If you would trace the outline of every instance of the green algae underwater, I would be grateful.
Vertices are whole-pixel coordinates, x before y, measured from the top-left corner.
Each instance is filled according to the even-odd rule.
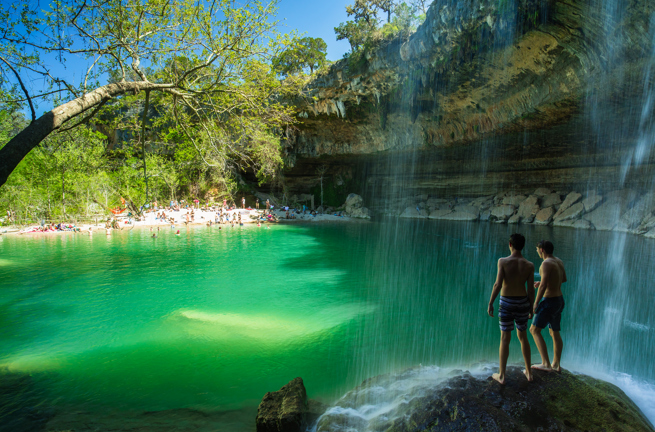
[[[30,404],[51,407],[58,412],[136,412],[184,409],[238,414],[226,421],[236,430],[254,430],[254,416],[261,397],[301,375],[310,397],[330,403],[369,377],[421,364],[446,368],[468,368],[497,362],[499,323],[485,314],[499,256],[508,255],[507,238],[517,227],[480,223],[392,220],[363,223],[341,223],[232,228],[189,227],[178,236],[167,226],[154,238],[148,229],[94,235],[70,234],[3,237],[0,246],[0,372],[33,375]],[[653,422],[655,410],[647,401],[655,394],[655,374],[650,360],[655,344],[655,292],[645,289],[654,279],[655,242],[625,234],[578,231],[564,228],[518,227],[527,238],[525,256],[540,265],[534,246],[541,239],[553,239],[556,255],[565,260],[569,281],[564,288],[566,303],[562,333],[565,345],[563,366],[609,379],[621,386]],[[512,341],[510,363],[522,361],[517,338]],[[538,353],[533,344],[533,361],[538,362]]]

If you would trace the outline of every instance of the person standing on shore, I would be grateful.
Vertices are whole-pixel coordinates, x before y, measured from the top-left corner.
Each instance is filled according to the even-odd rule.
[[[532,304],[534,296],[533,286],[534,282],[534,264],[523,257],[521,252],[525,244],[525,239],[521,234],[515,233],[510,236],[509,241],[510,256],[498,259],[498,267],[497,278],[494,284],[488,307],[488,314],[493,318],[494,302],[499,293],[500,295],[499,309],[498,313],[501,335],[499,354],[499,372],[492,375],[493,379],[504,385],[507,361],[509,354],[509,347],[511,339],[511,333],[514,329],[516,322],[517,335],[520,342],[525,365],[524,373],[528,381],[533,381],[531,366],[531,350],[527,335],[527,324],[532,315]]]
[[[530,330],[543,362],[538,365],[532,365],[532,369],[561,372],[560,364],[563,347],[563,343],[560,333],[561,314],[565,305],[561,288],[562,283],[566,282],[567,278],[563,262],[558,258],[553,256],[554,246],[551,242],[542,240],[537,245],[537,252],[543,260],[539,270],[541,281],[533,284],[538,291],[533,307],[534,319]],[[549,359],[547,347],[541,332],[548,325],[550,329],[550,334],[553,341],[554,354],[552,365]]]
[[[269,210],[270,210],[270,202],[268,198],[266,201],[266,209]]]
[[[256,209],[259,210],[259,198],[257,198],[256,201]]]
[[[245,197],[242,197],[242,209],[245,209],[245,204],[246,202]]]

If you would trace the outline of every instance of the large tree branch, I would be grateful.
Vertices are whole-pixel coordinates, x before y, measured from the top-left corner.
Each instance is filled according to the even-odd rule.
[[[4,185],[12,172],[29,152],[36,147],[51,133],[61,128],[64,123],[97,106],[104,100],[129,92],[135,94],[146,90],[166,92],[178,96],[183,96],[175,89],[173,84],[161,84],[146,82],[121,82],[106,85],[71,101],[55,108],[34,121],[6,144],[0,151],[0,186]]]

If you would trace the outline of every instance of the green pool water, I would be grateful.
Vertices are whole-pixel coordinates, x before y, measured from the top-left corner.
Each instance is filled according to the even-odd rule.
[[[495,276],[497,258],[507,254],[506,237],[518,227],[473,223],[387,220],[369,223],[288,225],[218,229],[203,227],[182,229],[180,237],[164,227],[155,240],[147,228],[89,236],[74,234],[3,237],[0,243],[0,372],[32,373],[41,403],[70,410],[101,411],[112,410],[153,411],[183,408],[241,413],[231,421],[235,430],[253,430],[255,409],[266,391],[273,391],[300,375],[304,380],[309,396],[329,403],[370,376],[420,364],[465,368],[479,362],[497,362],[498,322],[486,315],[486,306]],[[533,245],[543,238],[552,239],[567,267],[569,281],[564,290],[567,303],[563,318],[564,366],[629,377],[643,388],[652,389],[655,316],[655,293],[645,289],[655,278],[652,266],[655,242],[627,235],[539,227],[519,228],[528,239],[527,257],[539,263]],[[513,341],[510,363],[521,360],[518,342]]]

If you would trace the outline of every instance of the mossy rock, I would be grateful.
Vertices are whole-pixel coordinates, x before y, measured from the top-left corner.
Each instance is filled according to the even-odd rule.
[[[510,367],[507,372],[506,383],[503,387],[490,378],[479,379],[466,372],[450,378],[415,397],[411,395],[403,396],[404,401],[382,416],[373,417],[363,424],[360,417],[332,414],[349,410],[333,410],[319,420],[317,432],[334,431],[350,427],[360,430],[393,432],[446,431],[577,431],[625,431],[654,432],[654,428],[635,404],[616,386],[593,378],[564,371],[560,373],[535,372],[534,382],[528,382],[519,367]],[[364,401],[361,397],[369,386],[389,388],[390,376],[384,376],[381,380],[369,380],[352,392],[354,397],[345,396],[337,404],[343,408],[355,409],[374,401]]]

